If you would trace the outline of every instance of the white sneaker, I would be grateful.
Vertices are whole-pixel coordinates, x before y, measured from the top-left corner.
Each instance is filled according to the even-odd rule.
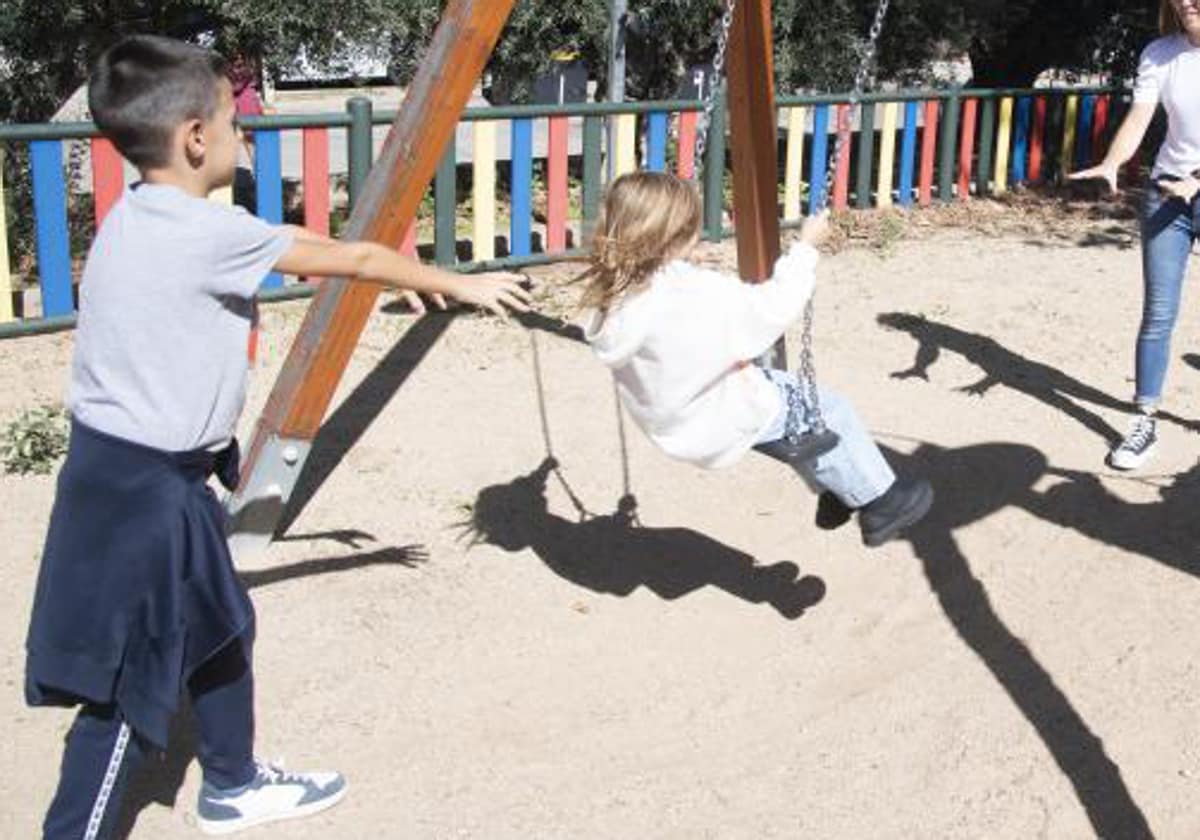
[[[1122,470],[1133,470],[1142,466],[1154,451],[1158,440],[1156,428],[1156,417],[1146,414],[1140,414],[1131,422],[1129,434],[1110,452],[1108,460],[1111,467]]]
[[[228,834],[268,822],[308,816],[332,807],[346,795],[347,784],[343,776],[335,772],[290,773],[277,764],[269,764],[258,761],[256,777],[244,786],[232,789],[219,789],[206,782],[202,786],[197,803],[197,822],[202,832],[212,835]]]

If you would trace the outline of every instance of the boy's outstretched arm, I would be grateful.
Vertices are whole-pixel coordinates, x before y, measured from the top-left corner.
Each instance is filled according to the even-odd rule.
[[[296,225],[283,225],[285,229],[293,235],[294,241],[330,245],[345,244],[341,241]],[[421,315],[427,311],[423,298],[417,292],[405,289],[401,291],[401,296],[415,314]],[[429,297],[438,309],[443,310],[447,308],[445,299],[442,294],[431,294]]]
[[[519,275],[503,272],[467,276],[449,272],[423,264],[376,243],[364,242],[342,242],[305,231],[296,235],[294,243],[275,264],[274,269],[283,273],[313,277],[343,277],[356,281],[377,283],[403,291],[416,292],[433,296],[447,295],[465,303],[486,309],[502,317],[506,315],[505,307],[520,312],[529,311],[532,301],[530,295],[521,285],[522,279]]]

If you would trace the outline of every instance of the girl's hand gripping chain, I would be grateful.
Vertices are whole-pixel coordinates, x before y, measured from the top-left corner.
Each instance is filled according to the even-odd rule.
[[[830,218],[830,212],[826,210],[817,215],[806,218],[800,232],[800,241],[817,249],[828,240],[831,231]]]

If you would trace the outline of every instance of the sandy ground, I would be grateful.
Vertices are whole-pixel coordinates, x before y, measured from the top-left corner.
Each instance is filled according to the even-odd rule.
[[[624,450],[610,380],[584,346],[555,330],[552,316],[525,328],[475,316],[424,319],[382,310],[372,319],[309,468],[307,493],[286,538],[244,571],[261,618],[257,659],[260,751],[297,767],[336,766],[350,777],[352,795],[329,815],[245,835],[305,838],[1119,838],[1200,836],[1200,654],[1193,625],[1200,608],[1198,540],[1200,376],[1193,365],[1200,318],[1189,306],[1178,331],[1161,455],[1144,475],[1116,475],[1102,465],[1108,439],[1122,429],[1140,295],[1139,260],[1128,219],[1056,221],[1027,213],[1021,226],[921,218],[917,237],[893,242],[886,226],[821,264],[817,339],[822,380],[850,395],[900,469],[930,475],[940,496],[934,514],[905,541],[867,552],[853,526],[829,533],[813,528],[814,497],[782,466],[754,455],[730,470],[708,473],[667,461],[630,427]],[[5,561],[0,570],[0,838],[32,837],[52,791],[69,713],[22,706],[23,639],[53,479],[0,476]],[[143,774],[129,808],[133,838],[191,838],[198,773],[186,719],[170,755]],[[4,343],[0,377],[0,422],[63,391],[72,338],[63,335]],[[267,338],[245,425],[257,414],[302,314],[303,303],[268,310]],[[582,522],[557,476],[538,473],[549,448],[539,418],[539,390],[562,477],[592,517]],[[562,312],[561,268],[541,271],[549,315]],[[628,529],[614,513],[626,487],[637,499],[641,527]],[[732,263],[732,244],[708,249],[709,261]]]

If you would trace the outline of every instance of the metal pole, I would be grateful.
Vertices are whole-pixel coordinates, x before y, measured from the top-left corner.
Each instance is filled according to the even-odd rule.
[[[627,0],[610,0],[609,52],[608,71],[608,102],[619,103],[624,101],[626,80],[625,27],[627,12]],[[607,133],[607,170],[609,183],[614,179],[616,162],[614,153],[617,127],[616,117],[609,117]]]
[[[347,101],[346,107],[351,119],[351,125],[347,131],[348,141],[348,158],[349,178],[348,189],[349,205],[352,209],[356,205],[370,171],[373,161],[373,108],[372,101],[366,97],[356,96]]]

